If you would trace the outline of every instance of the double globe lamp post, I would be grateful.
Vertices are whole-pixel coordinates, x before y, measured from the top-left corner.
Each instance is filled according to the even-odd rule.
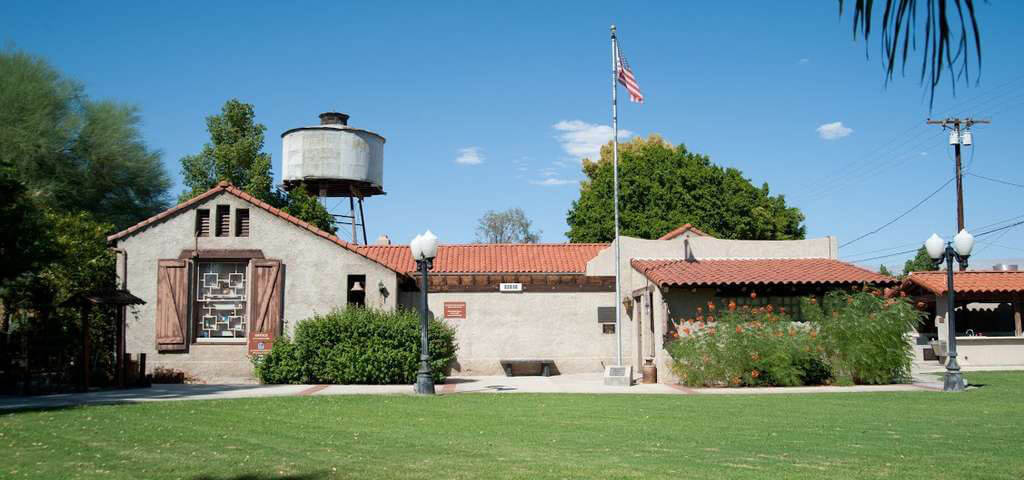
[[[430,358],[428,346],[428,315],[429,311],[428,306],[429,271],[432,267],[433,261],[437,254],[439,239],[429,230],[423,234],[418,235],[411,241],[409,246],[421,277],[421,310],[420,333],[421,341],[420,368],[417,373],[415,388],[417,394],[431,395],[436,393],[430,366]]]
[[[968,258],[974,246],[974,237],[964,229],[953,238],[952,242],[947,242],[935,233],[927,239],[924,246],[937,267],[945,260],[947,276],[947,308],[946,319],[948,334],[948,344],[947,351],[948,359],[944,381],[944,391],[951,392],[962,391],[966,388],[957,358],[955,311],[955,298],[953,264],[954,259],[965,269],[967,268]]]

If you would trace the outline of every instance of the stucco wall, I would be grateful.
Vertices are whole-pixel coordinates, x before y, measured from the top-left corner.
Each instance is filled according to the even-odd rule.
[[[466,302],[466,319],[443,319],[456,329],[459,349],[453,373],[464,375],[503,375],[499,360],[510,359],[549,359],[554,361],[558,373],[602,372],[605,365],[614,365],[616,353],[616,335],[602,333],[602,328],[597,319],[597,306],[611,306],[614,301],[614,293],[566,293],[532,292],[522,293],[477,292],[473,293],[429,293],[429,307],[431,314],[439,318],[443,316],[445,302]],[[633,325],[629,316],[623,315],[623,359],[630,359]],[[418,305],[420,292],[403,292],[399,303],[411,306]]]
[[[145,305],[134,308],[128,317],[126,341],[127,353],[146,353],[148,370],[159,366],[181,370],[206,382],[230,382],[253,381],[245,345],[191,345],[187,353],[160,354],[155,351],[155,317],[158,259],[176,259],[183,250],[200,249],[260,249],[267,258],[282,260],[284,268],[284,329],[291,334],[296,323],[315,314],[327,312],[346,303],[346,274],[366,275],[366,302],[368,306],[390,309],[397,304],[397,276],[391,270],[335,244],[228,193],[222,193],[119,241],[117,246],[127,252],[127,287],[132,293],[146,301]],[[194,237],[195,208],[209,208],[214,218],[216,205],[230,205],[233,225],[235,208],[248,208],[250,213],[250,237]],[[377,285],[382,282],[389,295],[381,295]]]

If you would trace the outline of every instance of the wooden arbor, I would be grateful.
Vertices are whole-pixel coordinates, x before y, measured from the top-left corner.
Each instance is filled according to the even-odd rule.
[[[126,313],[128,305],[141,305],[146,303],[126,290],[120,289],[107,291],[82,294],[64,303],[76,306],[80,309],[83,336],[82,363],[82,373],[79,388],[84,391],[88,391],[90,384],[90,370],[91,344],[90,328],[92,309],[96,306],[116,306],[115,324],[116,340],[116,383],[118,387],[125,387],[125,347]]]

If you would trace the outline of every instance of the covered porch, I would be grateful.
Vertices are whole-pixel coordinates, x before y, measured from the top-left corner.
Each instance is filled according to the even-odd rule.
[[[979,366],[1024,366],[1024,334],[1022,330],[1022,311],[1024,299],[1024,272],[1010,271],[967,271],[954,273],[955,312],[958,359],[962,365]],[[928,319],[921,325],[914,339],[918,362],[944,364],[946,356],[948,334],[947,309],[947,273],[941,272],[913,272],[903,283],[902,290],[912,296],[921,308],[928,312]]]

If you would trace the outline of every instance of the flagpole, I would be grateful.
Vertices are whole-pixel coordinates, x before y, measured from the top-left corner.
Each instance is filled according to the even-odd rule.
[[[618,48],[615,25],[611,25],[612,59],[612,114],[613,136],[613,185],[615,256],[615,284],[616,328],[616,366],[623,366],[622,351],[621,311],[623,307],[621,296],[620,267],[619,211],[618,190],[618,142],[617,109]]]

